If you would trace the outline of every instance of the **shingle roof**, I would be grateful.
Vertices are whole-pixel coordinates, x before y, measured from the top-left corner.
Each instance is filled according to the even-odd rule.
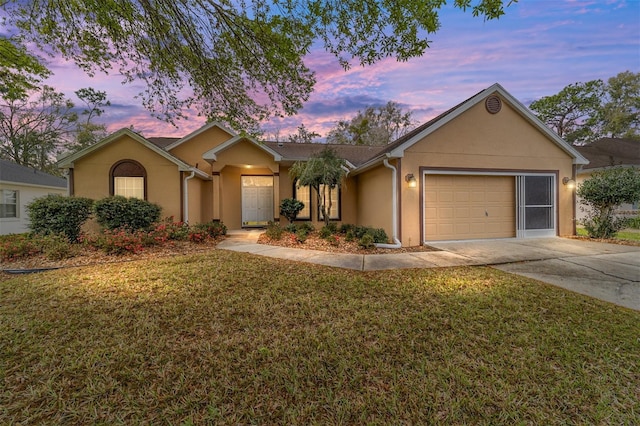
[[[169,145],[175,142],[181,138],[171,137],[148,137],[147,140],[157,146],[163,149],[164,149]]]
[[[290,160],[306,160],[313,155],[318,153],[327,147],[334,149],[339,157],[344,159],[356,166],[362,164],[379,153],[385,147],[381,146],[348,145],[338,144],[311,143],[270,142],[264,142],[266,146],[279,153],[284,158]]]
[[[64,188],[68,187],[66,179],[58,177],[20,165],[10,161],[0,159],[0,181],[34,185],[46,186]]]
[[[602,138],[588,145],[573,147],[591,162],[588,165],[584,166],[583,170],[593,169],[618,165],[640,165],[640,141],[631,139],[613,138]]]

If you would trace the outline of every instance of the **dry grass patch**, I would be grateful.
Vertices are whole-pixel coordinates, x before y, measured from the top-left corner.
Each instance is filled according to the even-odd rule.
[[[467,268],[361,273],[217,250],[208,254],[71,269],[13,278],[0,284],[0,423],[47,424],[453,424],[556,424],[577,423],[632,424],[640,422],[640,314],[489,268]]]

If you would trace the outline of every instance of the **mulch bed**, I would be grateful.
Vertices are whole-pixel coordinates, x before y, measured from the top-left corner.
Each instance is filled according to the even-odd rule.
[[[137,253],[130,253],[119,255],[107,254],[100,250],[88,246],[81,249],[77,255],[62,260],[50,260],[44,254],[40,254],[10,261],[0,260],[0,279],[6,279],[14,274],[3,272],[7,270],[16,272],[25,270],[50,269],[69,267],[74,267],[141,260],[146,260],[191,254],[203,253],[215,249],[219,241],[211,239],[200,243],[194,243],[187,241],[172,241],[160,246],[147,247]]]
[[[346,241],[343,235],[338,235],[338,240],[337,245],[326,239],[320,238],[317,233],[310,233],[304,243],[298,242],[294,234],[288,232],[284,232],[282,238],[277,240],[269,238],[265,233],[259,236],[258,243],[268,245],[293,248],[324,251],[334,253],[359,254],[392,254],[412,252],[420,252],[439,251],[433,247],[425,246],[403,247],[396,249],[391,249],[375,248],[367,249],[360,246],[357,241]]]

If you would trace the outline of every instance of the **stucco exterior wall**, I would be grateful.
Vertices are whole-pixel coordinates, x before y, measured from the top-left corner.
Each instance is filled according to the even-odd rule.
[[[109,196],[110,174],[110,169],[116,162],[127,159],[133,159],[141,164],[145,168],[147,175],[147,200],[156,203],[162,207],[162,217],[174,216],[176,220],[181,219],[181,177],[177,165],[154,152],[128,136],[123,137],[78,160],[74,164],[74,195],[98,200]]]
[[[195,167],[197,163],[197,168],[211,175],[211,164],[202,159],[202,155],[206,152],[214,148],[224,142],[230,139],[232,135],[223,130],[215,126],[204,131],[174,148],[169,151],[174,156]]]
[[[363,226],[371,226],[377,228],[383,228],[389,237],[393,238],[392,209],[392,198],[393,194],[392,183],[392,170],[381,165],[373,169],[365,172],[357,176],[357,210],[356,224]]]
[[[402,224],[401,233],[403,245],[413,245],[422,239],[420,219],[420,194],[424,191],[421,167],[446,168],[463,170],[467,169],[493,171],[536,171],[557,172],[558,176],[556,186],[559,216],[558,231],[559,235],[569,235],[573,233],[573,192],[561,184],[563,176],[572,176],[572,158],[505,102],[500,112],[496,114],[488,114],[482,101],[406,150],[401,162],[400,177],[412,172],[418,180],[418,188],[409,188],[403,180],[401,187],[402,191],[401,200]]]
[[[67,189],[63,188],[46,186],[26,185],[10,182],[2,182],[0,185],[0,190],[5,190],[18,191],[17,200],[18,205],[16,218],[0,218],[0,235],[19,234],[29,232],[29,228],[30,222],[26,206],[32,202],[36,198],[45,196],[50,194],[67,195]]]

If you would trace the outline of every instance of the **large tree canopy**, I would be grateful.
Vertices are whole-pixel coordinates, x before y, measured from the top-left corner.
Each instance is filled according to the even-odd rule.
[[[583,83],[576,83],[568,85],[555,95],[547,96],[531,103],[530,107],[547,126],[569,142],[576,144],[589,143],[601,137],[635,138],[640,140],[640,74],[626,71],[608,79],[606,83],[601,80],[594,80]]]
[[[302,62],[313,43],[320,40],[326,50],[334,54],[345,68],[354,63],[368,65],[388,56],[403,60],[422,55],[429,44],[428,36],[439,29],[438,11],[446,4],[446,0],[270,0],[102,0],[0,0],[9,22],[17,27],[24,41],[35,43],[44,50],[72,60],[88,73],[116,70],[128,81],[141,80],[147,85],[142,99],[145,106],[163,119],[172,120],[180,116],[184,107],[193,106],[210,119],[222,120],[246,128],[271,115],[293,114],[298,111],[313,89],[315,74]],[[516,0],[453,0],[454,6],[485,19],[495,19],[504,14],[505,7]],[[17,65],[8,65],[7,69],[17,70]]]
[[[336,125],[328,134],[327,139],[329,143],[361,145],[386,145],[408,132],[413,124],[411,111],[403,111],[401,106],[397,102],[389,101],[384,106],[374,107],[367,107],[364,111],[360,111],[350,120],[344,120],[338,121]]]

